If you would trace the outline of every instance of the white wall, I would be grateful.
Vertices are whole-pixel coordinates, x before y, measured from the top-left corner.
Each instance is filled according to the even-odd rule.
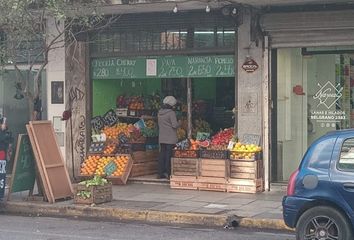
[[[53,117],[61,117],[63,112],[65,109],[65,97],[63,104],[52,104],[51,101],[52,97],[51,86],[51,82],[56,81],[64,81],[64,90],[65,88],[65,47],[61,47],[56,49],[51,50],[48,57],[49,61],[46,69],[47,75],[47,90],[48,96],[47,100],[48,114],[48,120],[53,121]],[[53,19],[48,19],[48,41],[50,41],[53,37],[59,35],[54,25]],[[61,132],[64,139],[64,144],[65,142],[65,121],[62,121],[60,125],[61,129],[56,132]],[[61,150],[65,161],[65,144],[61,146]]]
[[[281,154],[282,164],[277,166],[282,169],[282,178],[287,180],[290,175],[298,166],[303,154],[307,147],[307,137],[306,133],[307,129],[307,116],[306,112],[307,104],[306,95],[298,95],[293,92],[293,87],[297,85],[302,86],[305,93],[306,94],[306,81],[304,81],[303,75],[304,67],[300,49],[278,49],[278,71],[277,88],[278,94],[277,98],[278,110],[278,114],[277,118],[278,124],[278,143],[282,145],[283,152]]]

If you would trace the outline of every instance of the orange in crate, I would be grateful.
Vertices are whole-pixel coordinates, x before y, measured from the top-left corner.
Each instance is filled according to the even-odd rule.
[[[100,156],[96,156],[92,155],[93,156],[89,155],[84,161],[81,166],[80,173],[82,175],[93,175],[95,173],[98,163]]]

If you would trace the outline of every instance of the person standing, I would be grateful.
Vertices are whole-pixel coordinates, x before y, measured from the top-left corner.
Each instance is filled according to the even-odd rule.
[[[177,102],[174,96],[166,96],[163,101],[162,107],[158,113],[159,138],[160,149],[158,165],[158,178],[169,178],[171,173],[171,163],[172,151],[174,147],[178,140],[177,137],[177,129],[179,126],[174,108]]]

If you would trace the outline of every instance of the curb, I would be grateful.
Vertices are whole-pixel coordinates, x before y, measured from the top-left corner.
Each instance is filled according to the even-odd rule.
[[[194,225],[213,227],[240,226],[238,227],[281,230],[292,230],[285,226],[283,220],[246,218],[242,218],[235,216],[191,213],[169,212],[150,210],[140,210],[117,208],[108,207],[106,206],[102,207],[86,205],[68,205],[19,202],[7,202],[0,204],[0,212],[6,214],[31,215],[57,217],[79,217],[91,219],[124,220],[122,221],[135,221],[155,223]]]

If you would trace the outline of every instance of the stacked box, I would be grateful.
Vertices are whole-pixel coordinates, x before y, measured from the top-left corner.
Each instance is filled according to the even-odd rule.
[[[263,179],[232,179],[230,178],[227,183],[227,192],[240,193],[255,193],[264,191],[264,183]]]
[[[197,179],[195,176],[171,176],[170,181],[170,187],[174,189],[181,189],[194,190],[198,190]]]
[[[227,188],[227,182],[226,178],[206,177],[198,177],[197,182],[198,190],[213,191],[225,192]]]
[[[157,173],[158,163],[158,153],[160,153],[156,150],[148,150],[146,151],[140,151],[132,152],[132,156],[133,162],[132,170],[130,176],[131,177],[135,177],[153,174]]]
[[[226,181],[228,174],[228,170],[229,164],[227,159],[200,159],[199,162],[198,188],[200,190],[217,191],[226,191]]]
[[[171,161],[171,175],[176,176],[194,176],[194,177],[198,176],[198,162],[199,162],[197,158],[172,158]]]
[[[255,161],[248,161],[234,160],[230,160],[230,172],[229,176],[230,178],[251,179],[256,179],[263,178],[263,163],[261,160]]]

